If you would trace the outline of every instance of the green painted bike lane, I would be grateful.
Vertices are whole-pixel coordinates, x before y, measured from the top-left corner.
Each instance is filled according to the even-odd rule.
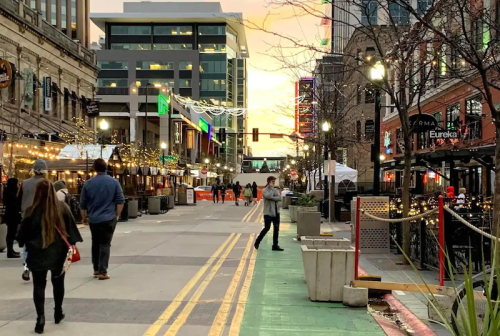
[[[339,303],[329,303],[311,302],[308,297],[300,249],[300,243],[293,239],[296,235],[296,226],[292,224],[283,224],[280,233],[280,245],[286,250],[282,252],[271,252],[272,238],[272,229],[263,241],[258,251],[253,278],[251,284],[239,336],[291,336],[295,335],[334,336],[386,335],[365,308],[348,308]],[[288,213],[284,212],[282,218],[289,223]]]

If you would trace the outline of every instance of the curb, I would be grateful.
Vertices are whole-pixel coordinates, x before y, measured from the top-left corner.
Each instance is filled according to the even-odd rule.
[[[407,308],[400,302],[391,294],[385,294],[384,298],[391,308],[398,311],[404,321],[413,331],[412,335],[417,336],[437,336],[437,334],[428,326],[418,318]],[[381,326],[384,331],[388,336],[392,336],[407,335],[403,331],[391,324],[382,318],[375,318],[374,316],[375,321]],[[358,271],[359,275],[369,275],[362,268],[358,266]]]

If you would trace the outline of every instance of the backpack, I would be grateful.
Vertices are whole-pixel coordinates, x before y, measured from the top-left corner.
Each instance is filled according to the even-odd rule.
[[[75,196],[65,192],[62,193],[65,195],[65,202],[69,207],[72,214],[76,222],[81,222],[80,206],[79,202]]]

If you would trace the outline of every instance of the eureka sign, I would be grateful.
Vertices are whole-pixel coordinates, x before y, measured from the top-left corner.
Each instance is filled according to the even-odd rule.
[[[158,115],[162,115],[169,114],[170,110],[170,105],[171,99],[169,94],[166,98],[163,94],[159,94],[158,97],[157,103],[158,107]]]

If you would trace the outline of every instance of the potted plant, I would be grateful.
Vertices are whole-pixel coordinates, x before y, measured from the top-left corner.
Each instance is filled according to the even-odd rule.
[[[298,199],[297,220],[297,232],[298,236],[320,236],[321,214],[317,210],[315,197],[312,195],[303,195]]]

